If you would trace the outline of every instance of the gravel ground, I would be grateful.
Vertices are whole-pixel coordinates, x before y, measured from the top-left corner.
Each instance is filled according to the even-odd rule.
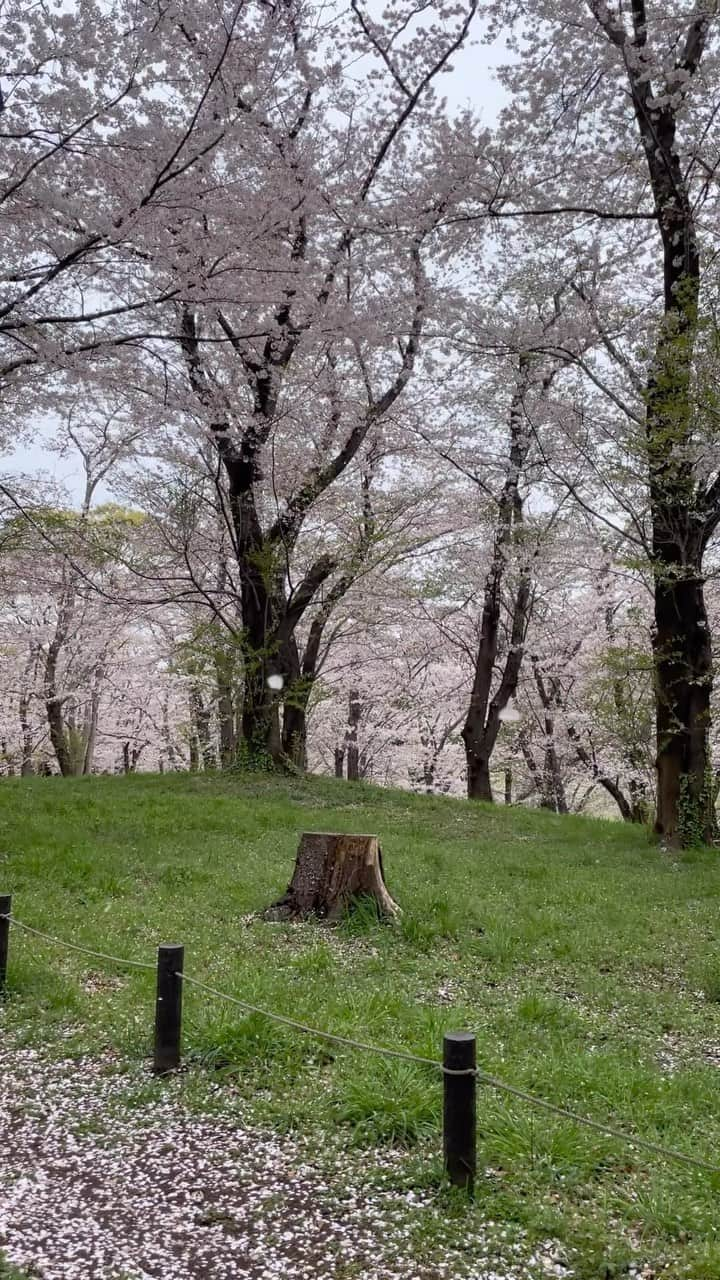
[[[491,1223],[481,1236],[474,1225],[465,1250],[444,1249],[441,1260],[408,1261],[419,1250],[408,1242],[433,1210],[431,1193],[364,1190],[361,1163],[329,1171],[326,1163],[311,1160],[299,1145],[279,1136],[238,1127],[227,1119],[188,1113],[172,1083],[163,1099],[127,1106],[128,1090],[147,1083],[147,1074],[114,1071],[112,1063],[50,1059],[33,1049],[0,1050],[0,1131],[4,1135],[0,1176],[0,1248],[10,1262],[45,1280],[265,1280],[283,1275],[286,1280],[333,1280],[354,1276],[369,1280],[543,1280],[549,1276],[570,1276],[550,1249],[522,1261],[518,1245],[503,1244],[500,1227]],[[397,1162],[402,1156],[376,1154],[372,1165]]]

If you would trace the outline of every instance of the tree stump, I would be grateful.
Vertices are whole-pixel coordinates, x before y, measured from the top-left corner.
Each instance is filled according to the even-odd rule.
[[[299,920],[314,916],[332,923],[342,918],[351,908],[354,899],[365,897],[373,898],[380,917],[396,917],[400,910],[388,892],[384,880],[381,850],[377,836],[339,833],[302,833],[292,878],[284,896],[263,913],[266,920]]]

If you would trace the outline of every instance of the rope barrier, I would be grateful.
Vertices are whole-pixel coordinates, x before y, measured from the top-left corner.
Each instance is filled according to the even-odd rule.
[[[599,1122],[512,1085],[478,1068],[455,1070],[447,1067],[439,1060],[371,1044],[311,1027],[299,1021],[255,1005],[220,990],[176,970],[174,976],[199,990],[275,1022],[327,1041],[378,1055],[431,1067],[449,1076],[473,1076],[488,1086],[564,1119],[635,1147],[713,1174],[720,1174],[720,1167],[695,1157],[640,1137],[632,1136],[619,1129]],[[155,964],[116,956],[69,942],[28,925],[9,914],[0,913],[0,918],[25,931],[52,943],[89,956],[123,966],[155,971]]]
[[[92,957],[106,960],[119,965],[154,971],[157,967],[152,963],[133,960],[90,949],[67,941],[46,933],[22,922],[12,915],[0,914],[0,919],[7,919],[12,925],[52,943]]]
[[[479,1068],[456,1070],[446,1068],[441,1061],[362,1042],[318,1029],[229,995],[183,973],[176,972],[175,976],[207,993],[231,1003],[247,1011],[259,1014],[271,1020],[325,1040],[376,1054],[436,1068],[446,1075],[461,1076],[474,1075],[480,1082],[560,1117],[626,1143],[681,1162],[707,1172],[720,1174],[720,1167],[646,1139],[632,1136],[619,1129],[601,1123],[507,1083]]]
[[[660,1155],[715,1174],[720,1174],[720,1166],[716,1166],[692,1156],[639,1137],[632,1136],[619,1129],[601,1123],[509,1084],[478,1069],[477,1074],[479,1081],[497,1090],[508,1094],[551,1113],[603,1134],[620,1140],[632,1146],[645,1149]]]
[[[476,1068],[457,1069],[446,1068],[439,1060],[418,1056],[405,1051],[394,1050],[381,1046],[374,1045],[314,1028],[283,1015],[277,1014],[229,995],[183,973],[176,972],[175,976],[205,992],[227,1001],[247,1011],[259,1014],[271,1020],[324,1040],[384,1056],[417,1063],[440,1069],[444,1074],[456,1076],[477,1075]]]

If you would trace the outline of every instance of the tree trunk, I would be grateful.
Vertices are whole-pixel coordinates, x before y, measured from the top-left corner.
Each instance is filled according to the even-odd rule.
[[[264,913],[264,918],[272,920],[297,920],[315,917],[335,923],[350,911],[355,899],[373,898],[380,917],[395,917],[400,910],[389,894],[384,881],[381,850],[376,836],[368,835],[321,833],[304,833],[301,837],[292,878],[284,896]]]
[[[499,734],[502,713],[517,690],[524,653],[524,643],[532,607],[532,581],[528,563],[522,564],[513,599],[509,642],[500,681],[493,696],[492,687],[499,650],[503,587],[510,553],[521,537],[523,525],[523,504],[519,483],[532,441],[525,416],[525,396],[530,384],[529,357],[522,355],[510,412],[510,445],[506,477],[499,500],[492,559],[484,587],[483,607],[470,703],[462,732],[465,747],[468,798],[493,802],[489,763]]]
[[[280,764],[282,757],[282,739],[280,727],[280,699],[268,688],[266,679],[267,663],[261,660],[259,650],[255,654],[249,653],[249,662],[244,679],[242,721],[242,738],[250,758],[259,764]]]
[[[278,694],[268,687],[267,678],[276,671],[278,659],[277,626],[284,607],[277,564],[277,549],[263,537],[253,492],[254,470],[252,466],[234,461],[226,466],[231,486],[231,500],[237,544],[241,586],[241,607],[245,651],[244,656],[242,717],[242,738],[250,759],[260,765],[280,762],[282,744],[280,731]]]
[[[629,739],[621,753],[629,773],[628,784],[629,799],[621,790],[619,778],[601,774],[593,755],[593,770],[598,782],[613,798],[617,804],[623,820],[631,823],[644,824],[649,821],[650,809],[647,798],[647,786],[642,776],[645,760],[642,744]],[[628,696],[628,675],[620,671],[613,676],[612,683],[613,700],[619,726],[633,722],[633,699]],[[619,645],[615,623],[615,608],[609,604],[605,610],[605,628],[609,643],[614,649]],[[590,763],[589,758],[578,751],[580,759],[586,764]]]
[[[309,680],[304,679],[297,643],[293,635],[287,643],[284,664],[287,674],[284,695],[282,723],[282,751],[285,761],[294,769],[305,773],[307,765],[307,709],[313,672]]]
[[[100,695],[100,687],[105,675],[104,667],[101,663],[96,669],[93,675],[93,683],[89,703],[86,708],[83,736],[84,746],[82,768],[83,774],[88,775],[92,773],[99,715]]]
[[[358,739],[358,729],[362,716],[362,706],[358,691],[353,689],[349,694],[348,719],[348,729],[346,733],[346,744],[347,776],[348,780],[358,781],[360,777],[360,755]]]
[[[326,627],[334,609],[347,593],[367,555],[375,532],[375,520],[370,495],[372,467],[363,471],[361,478],[363,513],[355,554],[347,571],[338,578],[327,592],[310,626],[308,636],[301,657],[295,633],[287,638],[284,645],[285,665],[289,675],[283,711],[283,754],[295,768],[305,771],[307,766],[307,722],[310,697],[323,661],[322,645]],[[355,763],[355,777],[362,776],[362,763],[359,757]],[[357,721],[354,725],[356,738],[362,708],[357,700]],[[350,729],[354,728],[350,706]]]
[[[657,767],[656,833],[670,844],[686,843],[689,838],[711,840],[717,832],[713,809],[707,798],[708,739],[712,677],[711,643],[703,593],[702,563],[705,546],[718,513],[708,509],[692,463],[694,421],[692,375],[698,324],[701,266],[694,207],[676,146],[678,106],[672,95],[657,93],[641,63],[626,59],[636,118],[651,182],[663,252],[664,315],[660,326],[646,391],[646,435],[652,527],[655,621],[653,644],[656,689]],[[703,57],[710,19],[691,24],[685,48],[685,71],[693,76]],[[636,40],[643,41],[647,35],[636,24]]]
[[[475,739],[468,750],[466,741],[467,776],[467,792],[469,798],[492,803],[494,799],[492,791],[489,760],[487,756],[479,754],[479,735]]]
[[[68,748],[65,732],[65,726],[60,699],[56,696],[46,699],[46,709],[51,741],[62,776],[73,776],[76,771],[73,766],[71,753]]]
[[[541,807],[548,808],[559,814],[567,815],[568,809],[566,794],[558,757],[554,744],[554,737],[550,737],[545,752],[543,772],[544,780],[544,796]],[[550,731],[554,736],[554,720],[545,717],[546,733],[550,724]]]
[[[247,752],[257,763],[284,764],[294,755],[305,758],[305,723],[288,726],[289,753],[284,750],[279,711],[283,698],[268,690],[267,677],[271,674],[289,675],[283,660],[290,642],[296,647],[297,626],[339,566],[336,555],[322,552],[292,589],[288,583],[288,564],[306,517],[316,501],[356,458],[372,428],[402,393],[412,373],[419,346],[425,314],[424,281],[418,249],[412,249],[415,308],[410,332],[404,344],[400,369],[381,397],[370,397],[367,411],[345,436],[344,444],[319,467],[315,461],[300,471],[295,491],[288,497],[281,515],[266,529],[262,522],[262,454],[275,425],[285,371],[295,352],[301,329],[290,325],[290,292],[280,302],[260,355],[247,352],[226,317],[218,316],[220,327],[241,360],[253,400],[252,424],[237,438],[229,403],[220,407],[201,344],[197,315],[189,305],[182,306],[181,341],[191,387],[209,417],[209,424],[228,483],[234,550],[239,573],[244,652],[242,734]],[[375,526],[370,497],[372,465],[368,464],[362,474],[363,513],[357,551],[347,572],[330,588],[319,608],[320,637],[332,609],[351,584],[371,544]],[[317,675],[303,664],[303,676]],[[304,239],[304,230],[297,243],[299,252]]]
[[[55,629],[45,657],[44,684],[45,705],[51,741],[62,776],[75,776],[82,772],[73,750],[72,729],[66,726],[63,707],[65,699],[59,695],[57,685],[59,657],[70,631],[74,614],[75,592],[73,583],[64,583]]]
[[[282,735],[283,749],[283,755],[292,766],[301,772],[305,772],[307,765],[307,719],[305,706],[286,701],[283,710],[283,731]]]
[[[526,728],[522,727],[518,735],[518,743],[532,782],[532,789],[531,794],[536,793],[542,797],[543,791],[543,776],[538,764],[533,753],[529,735]]]
[[[164,741],[168,764],[171,770],[177,769],[177,754],[173,745],[170,728],[168,699],[166,697],[163,702],[162,711],[162,736]]]
[[[655,630],[653,640],[656,673],[657,789],[656,833],[671,844],[713,840],[716,830],[711,787],[708,782],[709,759],[708,746],[712,684],[712,656],[710,632],[705,608],[702,577],[688,574],[684,577],[656,576],[655,595]]]
[[[647,797],[647,788],[645,782],[631,777],[628,788],[630,795],[630,819],[633,823],[644,824],[649,821],[650,809]]]
[[[22,744],[21,777],[33,776],[35,772],[33,761],[33,739],[30,721],[30,693],[36,672],[39,658],[38,650],[34,647],[25,666],[23,687],[19,701],[19,714]]]
[[[560,763],[555,744],[555,710],[562,710],[563,702],[561,687],[557,678],[551,676],[546,684],[537,655],[532,655],[531,662],[533,675],[543,709],[543,723],[545,747],[542,774],[540,807],[562,814],[568,814],[568,808]]]
[[[432,795],[435,791],[435,781],[437,762],[437,756],[428,754],[423,758],[422,769],[422,783],[425,795]]]
[[[218,718],[220,749],[220,765],[222,769],[231,768],[235,761],[237,753],[237,742],[231,664],[223,653],[217,657],[215,665],[218,700]]]
[[[339,746],[334,749],[334,773],[336,778],[342,779],[344,776],[345,746]]]
[[[137,766],[143,747],[131,747],[130,741],[124,741],[122,749],[122,753],[123,773],[129,774],[137,772]],[[164,772],[164,760],[161,755],[159,762],[159,772]]]
[[[211,771],[217,768],[217,760],[211,734],[211,713],[209,708],[205,706],[200,689],[193,685],[190,691],[190,705],[198,748],[202,756],[203,767],[205,771]]]

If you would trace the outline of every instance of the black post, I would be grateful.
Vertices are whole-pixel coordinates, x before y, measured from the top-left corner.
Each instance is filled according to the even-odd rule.
[[[180,1050],[182,991],[182,977],[184,954],[184,946],[176,944],[163,944],[158,947],[154,1051],[154,1072],[163,1074],[178,1068],[180,1064]]]
[[[9,918],[11,914],[12,900],[11,895],[0,895],[0,994],[6,986],[9,944],[10,922]]]
[[[472,1196],[476,1166],[476,1036],[467,1032],[449,1032],[444,1035],[443,1048],[444,1086],[443,1130],[444,1165],[451,1184],[465,1188]],[[453,1072],[464,1072],[467,1074],[450,1074]]]

